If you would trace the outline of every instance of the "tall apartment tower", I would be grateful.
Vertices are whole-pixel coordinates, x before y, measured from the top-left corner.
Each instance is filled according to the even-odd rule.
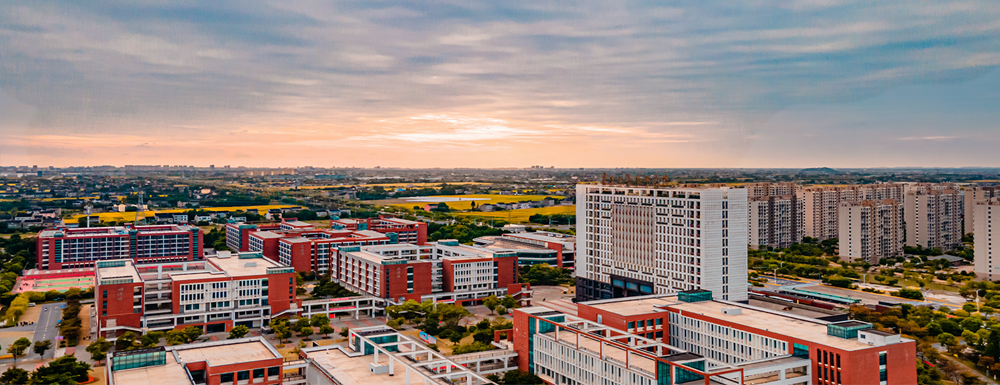
[[[969,187],[964,190],[964,234],[975,233],[975,224],[974,226],[975,217],[974,213],[977,202],[985,201],[991,198],[1000,198],[1000,186],[985,186],[981,187]]]
[[[804,235],[822,240],[839,238],[838,212],[840,203],[847,202],[860,202],[866,200],[882,201],[888,198],[902,203],[904,194],[904,186],[899,184],[874,184],[869,185],[838,187],[817,187],[805,188],[799,191],[798,195],[803,205],[803,221]]]
[[[853,262],[858,261],[866,261],[876,265],[881,258],[895,257],[903,254],[903,206],[897,201],[890,199],[880,201],[866,200],[859,202],[844,202],[839,205],[838,219],[839,233],[839,252],[842,259]]]
[[[733,301],[747,300],[747,190],[743,188],[686,186],[657,187],[601,184],[582,184],[577,186],[577,300],[605,299],[637,295],[673,293],[686,290],[702,289],[712,291],[714,298]]]
[[[949,188],[945,189],[911,189],[904,197],[906,233],[906,245],[913,247],[918,245],[927,248],[937,248],[943,251],[951,250],[961,245],[962,230],[961,225],[960,195],[958,190]]]
[[[748,192],[748,235],[749,245],[754,248],[766,247],[781,248],[787,247],[794,243],[801,242],[803,235],[804,207],[797,193],[801,188],[795,183],[753,183],[745,186]]]
[[[993,214],[998,214],[998,224],[1000,224],[1000,197],[977,201],[974,205],[973,210],[973,214],[975,226],[974,233],[974,270],[979,278],[985,278],[992,281],[1000,278],[1000,253],[997,253],[998,259],[995,263],[992,259],[993,255],[992,239],[996,239],[1000,242],[1000,233],[993,231],[992,226],[992,218]],[[1000,252],[1000,243],[996,251]]]

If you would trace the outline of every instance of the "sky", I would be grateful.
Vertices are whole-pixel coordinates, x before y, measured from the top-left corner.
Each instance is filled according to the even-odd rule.
[[[699,1],[695,2],[397,1],[124,1],[118,2],[0,1],[0,166],[60,166],[149,164],[275,167],[548,167],[999,167],[1000,153],[1000,1]]]

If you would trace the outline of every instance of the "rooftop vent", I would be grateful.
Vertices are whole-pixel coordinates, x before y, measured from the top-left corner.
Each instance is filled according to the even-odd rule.
[[[257,265],[257,263],[255,262],[249,262],[244,264],[245,267],[256,267]]]
[[[720,309],[723,314],[730,315],[738,315],[742,314],[742,309],[740,308],[735,307],[725,308],[725,307]]]

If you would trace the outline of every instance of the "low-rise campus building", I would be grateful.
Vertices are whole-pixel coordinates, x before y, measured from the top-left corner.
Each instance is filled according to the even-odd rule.
[[[40,231],[37,240],[37,268],[41,270],[52,270],[82,268],[93,268],[97,261],[122,259],[126,258],[142,263],[189,261],[200,259],[203,251],[203,233],[198,227],[183,225],[160,225],[138,226],[129,226],[84,228],[59,228]]]

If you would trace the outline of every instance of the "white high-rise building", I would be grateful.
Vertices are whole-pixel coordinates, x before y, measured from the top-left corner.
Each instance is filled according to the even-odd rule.
[[[714,298],[735,301],[747,300],[747,190],[741,188],[690,186],[653,187],[624,185],[583,185],[577,185],[577,300],[586,300],[650,294],[663,294],[696,289],[712,290]]]
[[[987,279],[992,281],[1000,278],[1000,233],[993,231],[992,224],[992,217],[994,214],[998,215],[998,226],[1000,226],[1000,198],[992,198],[975,202],[973,210],[974,222],[974,269],[978,277]],[[994,239],[998,240],[998,245],[997,249],[993,249],[992,242]],[[992,256],[998,256],[997,262],[992,260]],[[995,255],[993,251],[999,251]]]
[[[906,246],[921,246],[927,248],[935,248],[945,251],[954,249],[961,245],[962,231],[961,217],[962,212],[959,206],[961,201],[958,190],[948,188],[940,189],[927,188],[919,190],[911,190],[905,195],[904,202],[905,208]]]

